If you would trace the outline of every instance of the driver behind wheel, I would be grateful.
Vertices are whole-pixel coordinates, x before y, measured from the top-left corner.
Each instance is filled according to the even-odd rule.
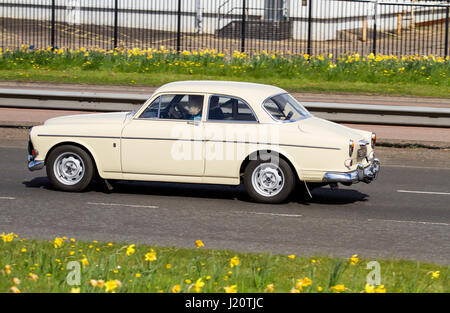
[[[189,95],[189,101],[187,109],[189,116],[190,114],[189,119],[192,120],[200,120],[201,118],[202,111],[203,105],[203,96],[195,95]]]

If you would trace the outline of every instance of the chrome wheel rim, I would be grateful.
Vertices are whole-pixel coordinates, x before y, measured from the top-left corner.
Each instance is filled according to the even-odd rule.
[[[252,184],[257,193],[265,197],[272,197],[278,194],[283,188],[285,180],[283,172],[279,166],[273,163],[264,163],[256,167],[252,174]]]
[[[58,156],[54,163],[54,173],[56,177],[59,182],[65,185],[74,185],[80,182],[84,176],[85,172],[85,168],[84,163],[81,157],[75,153],[71,152],[67,152]]]

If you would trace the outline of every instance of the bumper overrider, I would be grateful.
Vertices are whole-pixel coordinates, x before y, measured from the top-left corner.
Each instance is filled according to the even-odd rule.
[[[375,158],[368,166],[364,167],[361,163],[357,165],[357,169],[353,171],[349,172],[329,172],[324,174],[323,180],[324,182],[333,183],[338,183],[349,184],[356,183],[362,181],[366,183],[369,183],[376,179],[378,174],[380,170],[380,163],[379,159]]]
[[[28,146],[28,168],[30,171],[34,171],[42,169],[45,165],[45,162],[43,161],[36,161],[35,159],[39,154],[39,152],[33,148],[31,141],[29,141]]]

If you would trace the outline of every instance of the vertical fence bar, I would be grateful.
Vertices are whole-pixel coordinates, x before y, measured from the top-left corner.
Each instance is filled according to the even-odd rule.
[[[309,0],[308,17],[308,24],[307,43],[307,54],[310,55],[311,55],[312,50],[311,48],[311,44],[312,26],[312,6],[313,0]]]
[[[242,18],[241,37],[241,52],[243,53],[245,50],[245,40],[246,22],[246,0],[241,0],[243,1],[242,10]]]
[[[377,12],[378,0],[374,2],[374,10],[373,21],[374,25],[373,26],[373,43],[372,52],[375,56],[376,54],[376,49],[377,31]]]
[[[177,21],[177,52],[180,52],[181,50],[181,0],[178,0],[178,4]]]
[[[114,40],[113,38],[114,49],[118,47],[118,0],[115,0],[114,7]]]
[[[449,49],[449,8],[447,5],[446,10],[446,17],[445,28],[446,26],[445,33],[445,46],[444,57],[446,58],[449,54],[448,47]]]
[[[51,7],[51,46],[54,51],[55,48],[55,27],[56,11],[55,0],[52,0]]]

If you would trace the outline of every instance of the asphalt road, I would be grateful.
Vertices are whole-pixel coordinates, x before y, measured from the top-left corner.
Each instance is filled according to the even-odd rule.
[[[52,190],[43,170],[31,173],[26,168],[26,149],[22,148],[0,146],[0,232],[14,232],[23,237],[49,239],[64,235],[80,239],[112,241],[141,242],[164,246],[194,247],[194,240],[202,239],[207,248],[305,255],[334,255],[348,257],[355,253],[368,258],[382,257],[412,259],[450,265],[450,167],[440,168],[409,166],[407,160],[398,165],[383,166],[378,180],[369,185],[362,183],[337,190],[323,188],[313,191],[313,199],[301,199],[282,205],[265,205],[253,203],[246,197],[243,187],[228,187],[208,185],[120,182],[112,193],[108,194],[95,186],[84,193],[68,193]]]

